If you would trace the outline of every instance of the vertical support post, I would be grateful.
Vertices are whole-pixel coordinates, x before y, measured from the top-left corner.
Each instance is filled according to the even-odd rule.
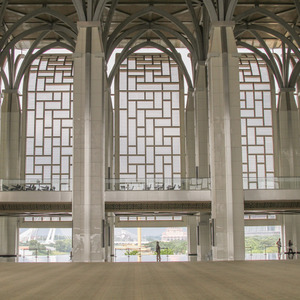
[[[188,224],[187,228],[188,246],[188,250],[189,260],[192,261],[196,261],[197,259],[197,216],[188,216],[187,219],[187,224]]]
[[[0,217],[0,255],[4,255],[8,256],[6,261],[15,261],[14,255],[15,256],[17,255],[18,245],[18,218],[14,217]]]
[[[4,98],[1,107],[1,123],[0,127],[1,129],[0,152],[0,178],[4,184],[9,185],[18,183],[22,179],[21,174],[21,113],[18,90],[3,90]],[[18,218],[12,217],[0,217],[0,254],[11,256],[17,255],[18,247]]]
[[[203,261],[210,260],[211,258],[211,252],[210,233],[210,225],[209,221],[210,215],[211,214],[202,212],[200,214],[200,221],[198,225],[199,227],[199,235],[198,256],[199,260]]]
[[[244,236],[244,206],[242,182],[242,162],[241,139],[240,100],[239,99],[239,66],[238,55],[231,22],[217,22],[212,25],[209,50],[207,62],[208,70],[209,99],[210,151],[210,157],[212,188],[211,192],[212,198],[212,218],[215,222],[215,244],[213,247],[213,260],[244,260],[245,255]]]
[[[300,176],[300,147],[299,124],[299,115],[294,96],[294,89],[281,89],[279,96],[278,106],[276,115],[277,119],[277,131],[275,134],[277,149],[275,147],[275,163],[277,163],[275,170],[277,170],[277,176],[282,177],[296,177]],[[292,186],[293,182],[283,181],[279,183],[281,188],[296,188]]]
[[[20,153],[21,149],[21,112],[19,99],[18,90],[3,90],[4,97],[3,102],[1,108],[1,132],[0,155],[0,178],[4,180],[21,180],[21,157]]]
[[[207,75],[205,63],[203,61],[199,61],[197,65],[196,74],[195,84],[194,101],[194,107],[195,129],[195,147],[196,149],[195,164],[198,168],[198,174],[197,174],[199,178],[207,178],[210,176],[209,171],[209,166],[208,143],[208,111],[207,88]]]
[[[105,218],[104,195],[105,189],[105,138],[106,134],[105,123],[105,96],[106,80],[104,54],[99,26],[99,22],[78,22],[79,31],[76,48],[74,55],[74,161],[73,170],[74,168],[73,208],[73,261],[82,262],[100,262],[105,260],[105,248],[102,243],[102,239],[104,234],[103,221]]]
[[[282,243],[283,249],[284,251],[288,251],[288,244],[289,240],[291,240],[293,244],[293,251],[297,252],[299,251],[300,253],[300,216],[298,215],[290,215],[284,214],[283,217],[283,222],[282,227],[283,231],[282,233],[283,239]]]

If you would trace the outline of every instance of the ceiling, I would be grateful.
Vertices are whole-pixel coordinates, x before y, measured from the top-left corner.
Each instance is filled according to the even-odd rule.
[[[136,27],[140,35],[134,44],[150,41],[163,44],[162,40],[158,36],[157,31],[162,32],[167,39],[176,47],[184,47],[183,43],[174,35],[174,31],[184,36],[186,35],[178,25],[169,21],[160,12],[170,15],[175,18],[192,33],[196,35],[193,19],[185,0],[119,0],[114,8],[115,1],[106,1],[101,18],[102,29],[107,32],[107,42],[111,37],[111,43],[115,40],[114,33],[118,26],[129,17],[152,6],[154,9],[132,20],[121,29],[120,34],[126,30],[132,29],[116,47],[124,47],[138,32],[132,28]],[[2,0],[0,11],[0,20],[2,19],[0,38],[5,37],[5,33],[21,19],[39,9],[48,8],[67,18],[75,26],[72,28],[61,20],[57,16],[51,15],[46,11],[23,22],[13,31],[8,40],[24,35],[16,44],[20,49],[28,48],[38,38],[42,31],[47,31],[46,35],[38,45],[37,48],[62,40],[74,47],[76,40],[76,23],[78,19],[78,15],[72,0]],[[238,0],[234,13],[236,39],[256,47],[261,45],[253,33],[245,29],[257,26],[274,30],[289,38],[286,25],[291,26],[299,34],[299,18],[294,0]],[[205,44],[211,26],[208,14],[202,0],[192,0],[191,2],[197,21],[203,32],[203,43]],[[270,48],[280,47],[282,40],[266,31],[259,31],[255,29]],[[59,26],[69,29],[62,33]],[[266,11],[272,14],[268,16],[262,12]],[[229,2],[229,0],[217,0],[221,2]],[[276,16],[277,20],[269,16]]]

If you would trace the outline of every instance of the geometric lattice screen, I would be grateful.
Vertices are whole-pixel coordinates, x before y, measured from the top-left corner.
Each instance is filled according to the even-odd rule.
[[[73,64],[71,55],[45,55],[35,60],[30,68],[28,86],[27,118],[26,135],[26,164],[25,173],[26,181],[34,183],[38,180],[42,183],[54,186],[56,190],[67,190],[71,189],[72,165],[73,108]]]
[[[132,55],[121,64],[117,77],[115,90],[120,92],[117,95],[115,104],[117,124],[119,124],[116,129],[116,138],[119,142],[119,147],[116,147],[116,158],[119,153],[119,173],[116,169],[116,175],[121,179],[138,179],[181,178],[181,137],[183,130],[183,97],[180,96],[180,89],[183,84],[177,65],[174,61],[165,54],[158,53],[154,54],[141,54]]]
[[[271,87],[269,73],[265,62],[257,56],[250,54],[243,54],[240,59],[239,71],[240,77],[240,97],[241,119],[242,149],[244,189],[273,188],[274,168],[274,150],[273,143],[272,112]]]

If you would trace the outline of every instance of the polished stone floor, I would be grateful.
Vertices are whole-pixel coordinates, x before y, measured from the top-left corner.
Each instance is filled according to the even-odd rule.
[[[66,300],[111,299],[115,300],[122,299],[160,299],[164,300],[203,299],[300,299],[300,260],[293,260],[287,261],[280,261],[193,262],[132,263],[0,263],[0,299],[11,300],[41,300],[45,299]]]

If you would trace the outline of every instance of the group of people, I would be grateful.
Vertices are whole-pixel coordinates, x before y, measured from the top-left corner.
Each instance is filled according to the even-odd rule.
[[[295,253],[292,248],[293,244],[291,240],[289,240],[288,245],[288,251],[285,253],[287,254],[289,259],[293,259]],[[281,240],[280,237],[276,243],[278,250],[278,259],[280,259],[281,252],[281,248],[282,244],[281,245]]]

